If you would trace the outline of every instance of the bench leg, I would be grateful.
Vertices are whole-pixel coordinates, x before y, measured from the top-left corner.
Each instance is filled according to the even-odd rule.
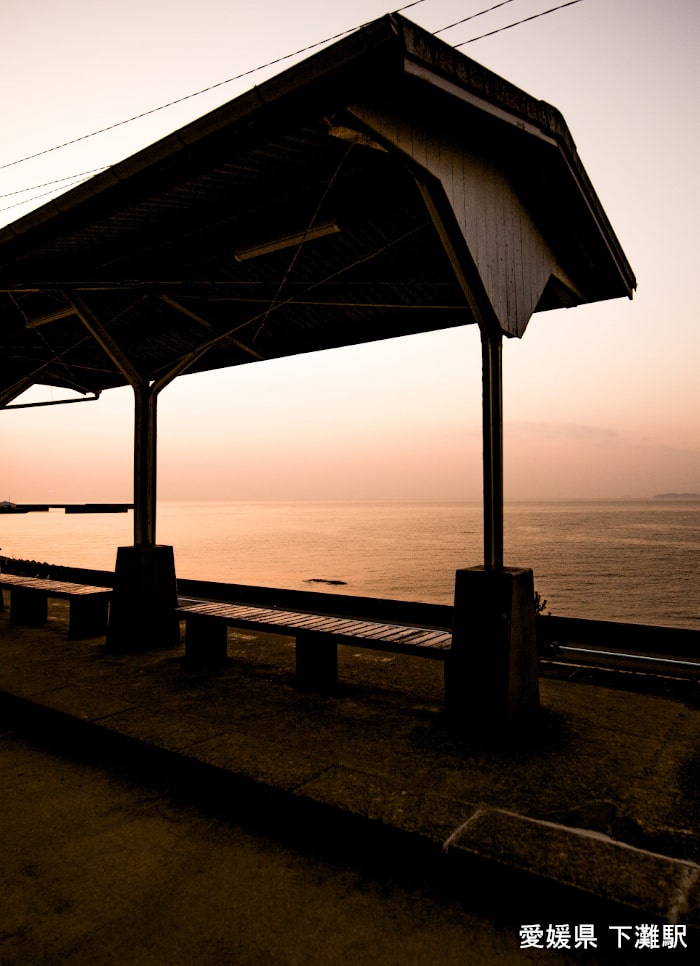
[[[197,615],[193,615],[186,618],[185,658],[187,663],[194,666],[209,667],[221,666],[227,662],[227,625],[223,620],[219,620],[209,617],[201,617]]]
[[[108,600],[106,596],[99,595],[95,597],[80,597],[71,599],[69,611],[69,638],[75,638],[103,636],[106,632],[108,620]]]
[[[329,688],[337,683],[338,662],[337,655],[337,644],[331,639],[325,638],[319,634],[311,634],[299,633],[296,639],[296,675],[297,685],[302,688],[318,689]]]
[[[42,626],[47,620],[47,594],[41,591],[20,587],[12,587],[10,593],[10,623],[15,624],[36,627]]]

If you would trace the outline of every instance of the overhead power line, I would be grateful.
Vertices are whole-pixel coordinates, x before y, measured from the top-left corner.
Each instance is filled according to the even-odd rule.
[[[366,26],[370,22],[366,22],[358,26],[352,27],[331,36],[201,89],[88,133],[1,165],[1,171],[81,142],[175,106],[224,86],[341,38]],[[568,2],[452,46],[458,48],[580,2],[582,0],[568,0]],[[437,35],[466,22],[477,18],[509,4],[515,0],[501,0],[501,1],[433,32]],[[414,0],[394,11],[400,13],[426,2],[426,0]],[[32,188],[23,188],[0,196],[4,197],[29,191],[46,185],[37,185]],[[80,179],[83,175],[75,174],[46,184],[50,184]],[[26,201],[0,209],[4,211],[35,199],[26,199]],[[103,167],[97,170],[105,170],[107,166]],[[51,192],[44,192],[40,197]]]
[[[153,108],[73,139],[61,143],[7,163],[0,166],[0,171],[8,168],[69,146],[98,135],[110,131],[184,102],[267,68],[283,62],[296,56],[310,51],[331,41],[339,39],[367,25],[365,22],[359,26],[352,27],[319,41],[272,60],[209,86]],[[421,4],[426,0],[415,0],[395,11],[400,12]]]
[[[0,208],[0,212],[7,211],[20,206],[28,204],[41,198],[50,196],[55,197],[58,189],[54,188],[33,196]],[[63,183],[61,193],[82,184],[90,178],[91,174],[74,175],[58,180]],[[2,197],[6,197],[12,194],[16,194],[34,189],[29,188],[16,192],[12,192]],[[98,169],[94,173],[106,170],[108,166]],[[51,184],[51,181],[46,184]]]
[[[438,30],[434,31],[435,35],[442,33],[454,27],[462,24],[507,5],[515,1],[513,0],[500,0],[502,1],[488,8],[463,18]]]
[[[46,182],[5,193],[0,195],[0,198],[5,198],[51,186],[78,179],[82,177],[87,177],[97,173],[106,169],[107,165],[90,170],[76,173]]]
[[[338,39],[360,28],[353,27],[323,40],[297,50],[204,88],[148,110],[73,139],[64,142],[0,166],[0,170],[28,161],[110,131],[184,102],[255,73],[268,67],[273,66],[300,54],[307,52],[333,40]]]
[[[395,12],[399,13],[416,6],[422,4],[426,0],[414,0],[414,2],[409,3],[397,9]]]
[[[570,0],[559,5],[517,21],[485,33],[458,44],[452,45],[457,49],[463,46],[494,35],[522,24],[539,18],[562,9],[579,3],[582,0]]]

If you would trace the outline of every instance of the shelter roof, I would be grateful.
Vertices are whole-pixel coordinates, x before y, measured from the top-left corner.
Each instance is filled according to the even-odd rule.
[[[529,313],[633,294],[633,273],[582,165],[565,122],[556,109],[532,97],[396,14],[380,19],[116,165],[0,231],[0,406],[36,383],[94,392],[127,383],[130,370],[151,383],[188,371],[201,371],[473,323],[500,325],[506,335],[522,335]],[[502,256],[515,223],[531,279],[512,320],[504,309],[513,268]],[[107,334],[107,348],[93,338],[90,318]],[[472,214],[502,227],[489,233]],[[474,182],[473,199],[463,185]]]

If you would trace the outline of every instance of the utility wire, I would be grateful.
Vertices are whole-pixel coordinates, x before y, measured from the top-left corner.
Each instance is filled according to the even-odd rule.
[[[348,29],[253,68],[204,88],[86,134],[1,165],[0,171],[48,154],[126,125],[135,121],[172,107],[241,79],[341,38],[367,25],[369,21],[355,27]],[[456,49],[556,11],[565,7],[581,2],[581,0],[570,0],[568,2],[473,38],[459,44],[453,45]],[[502,0],[500,2],[435,31],[435,35],[509,4],[515,0]],[[399,8],[394,12],[399,13],[421,4],[426,0],[412,0],[414,1]],[[4,211],[36,199],[32,198],[0,209]],[[6,197],[35,189],[25,188],[0,196]],[[67,176],[55,182],[82,178],[80,174]],[[104,170],[109,166],[105,166],[95,171]],[[39,198],[52,192],[44,192]]]
[[[514,2],[514,0],[500,0],[502,1],[488,8],[461,19],[449,25],[434,31],[434,35],[442,33],[457,26],[479,17],[485,14]]]
[[[4,212],[23,205],[29,204],[43,197],[52,196],[56,196],[57,189],[55,189],[43,192],[30,198],[26,198],[4,207],[0,208],[0,212]],[[66,192],[72,188],[76,187],[89,179],[90,175],[82,176],[77,175],[75,176],[69,176],[65,179],[59,179],[70,183],[62,185]],[[105,168],[95,170],[102,171],[107,169]],[[25,190],[33,190],[31,189],[22,189]]]
[[[466,45],[502,32],[511,28],[547,15],[556,11],[579,3],[582,0],[569,0],[567,2],[507,25],[483,34],[458,44],[452,45],[457,49]]]
[[[283,62],[296,56],[310,51],[325,44],[343,37],[367,25],[367,21],[358,27],[349,28],[323,40],[314,43],[253,68],[194,92],[138,114],[78,137],[8,163],[0,165],[0,171],[27,161],[31,160],[125,125],[209,92],[267,68]],[[424,2],[424,0],[415,0],[401,8],[395,12],[400,12]]]
[[[107,166],[97,168],[82,172],[77,173],[32,186],[14,190],[0,195],[0,198],[5,198],[13,196],[53,185],[59,184],[66,181],[76,180],[82,177],[87,177],[105,170]]]
[[[47,154],[125,125],[214,90],[261,70],[289,59],[299,54],[307,52],[330,41],[340,38],[358,28],[352,28],[300,49],[207,87],[151,109],[86,134],[0,166],[2,170]]]

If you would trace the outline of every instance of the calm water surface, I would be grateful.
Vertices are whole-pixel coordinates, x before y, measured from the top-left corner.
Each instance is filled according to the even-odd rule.
[[[449,603],[452,599],[455,568],[480,564],[482,557],[481,503],[238,503],[163,503],[158,509],[158,541],[174,545],[178,576],[301,589],[325,589],[311,580],[345,581],[326,589],[352,594]],[[576,501],[509,503],[505,512],[505,560],[508,565],[532,567],[536,586],[553,614],[700,627],[700,501]],[[112,570],[117,546],[132,543],[132,514],[70,515],[55,511],[22,515],[0,515],[0,544],[4,555]]]

